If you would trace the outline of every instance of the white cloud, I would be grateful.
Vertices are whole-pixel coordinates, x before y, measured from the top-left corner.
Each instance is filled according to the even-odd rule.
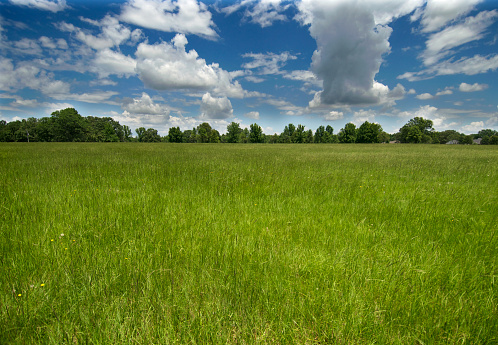
[[[39,38],[40,44],[41,42],[42,47],[50,49],[64,49],[62,50],[68,49],[68,45],[65,39],[57,39],[57,40],[44,36],[43,36]]]
[[[362,124],[367,121],[373,123],[375,120],[375,112],[372,110],[365,110],[361,109],[353,114],[353,118],[351,122],[355,124],[356,126],[360,126]]]
[[[452,92],[451,88],[448,87],[443,90],[436,93],[436,96],[450,95],[453,94],[453,90]]]
[[[18,64],[17,68],[10,59],[0,58],[0,90],[7,91],[12,91],[21,89],[26,87],[35,90],[39,91],[46,95],[52,96],[60,94],[69,94],[70,84],[54,79],[53,75],[49,74],[45,71],[37,67],[30,64]]]
[[[310,33],[317,43],[317,50],[313,53],[312,70],[317,77],[323,80],[323,91],[316,95],[315,99],[310,103],[310,107],[319,105],[372,105],[379,104],[389,98],[389,88],[375,81],[375,76],[379,71],[384,55],[390,52],[389,38],[393,30],[387,25],[392,19],[411,12],[415,8],[420,5],[423,1],[394,2],[386,0],[368,1],[355,1],[341,0],[337,1],[317,0],[302,0],[298,5],[300,12],[299,18],[303,24],[310,24]],[[399,94],[400,88],[395,91]]]
[[[428,93],[422,93],[424,94],[417,95],[416,98],[422,100],[426,100],[433,99],[434,97],[434,96]]]
[[[244,115],[245,117],[257,120],[259,120],[260,116],[259,112],[255,111],[253,111],[248,113],[247,113]]]
[[[20,54],[39,55],[43,52],[37,40],[27,39],[28,38],[24,38],[20,40],[12,43],[15,51]]]
[[[481,84],[475,83],[473,84],[461,83],[459,87],[459,91],[464,92],[471,92],[482,91],[488,88],[490,86],[486,84]]]
[[[297,59],[297,57],[293,55],[288,52],[284,52],[280,54],[270,53],[263,54],[259,53],[247,53],[241,56],[245,58],[250,58],[254,60],[244,64],[241,66],[246,69],[256,69],[257,74],[264,75],[280,74],[281,73],[280,69],[286,65],[287,61]]]
[[[273,25],[274,22],[279,21],[286,21],[287,17],[282,13],[288,9],[290,5],[282,5],[283,0],[243,0],[238,3],[230,5],[221,9],[221,11],[227,15],[233,14],[243,8],[246,8],[244,15],[244,20],[247,20],[264,28]]]
[[[137,65],[136,70],[140,78],[147,87],[158,90],[165,90],[186,89],[209,91],[215,94],[225,95],[230,97],[241,98],[249,94],[242,89],[238,81],[233,81],[230,73],[222,69],[215,63],[207,65],[205,60],[199,57],[195,50],[186,51],[184,46],[188,43],[184,34],[177,34],[170,43],[164,42],[152,45],[145,43],[139,44],[136,54],[137,60]]]
[[[498,54],[486,56],[476,55],[473,57],[464,57],[456,61],[449,60],[447,61],[443,61],[427,69],[417,72],[407,72],[397,77],[399,79],[405,79],[409,81],[415,81],[433,78],[436,76],[460,74],[472,75],[484,73],[498,69]]]
[[[417,14],[422,16],[421,23],[423,27],[422,32],[431,32],[436,31],[451,22],[463,16],[471,11],[475,5],[483,0],[428,0],[425,9],[417,13]],[[419,16],[415,15],[414,20]]]
[[[281,13],[288,8],[288,5],[284,6],[281,4],[283,0],[261,0],[256,3],[256,5],[249,9],[249,7],[245,13],[245,18],[251,18],[251,22],[258,24],[262,27],[266,27],[271,26],[274,22],[279,21],[283,21],[287,20],[286,16]]]
[[[124,76],[128,77],[136,74],[135,68],[137,64],[136,60],[129,56],[126,56],[122,53],[113,51],[109,49],[105,49],[97,52],[94,61],[93,60],[94,66],[91,71],[98,73],[100,78],[105,78],[112,74],[119,76]]]
[[[477,122],[472,122],[468,125],[462,126],[460,130],[461,132],[468,133],[476,133],[483,129],[485,129],[485,126],[483,121],[475,121]]]
[[[315,74],[311,71],[305,70],[296,70],[289,72],[284,72],[283,77],[287,79],[300,81],[304,82],[309,85],[314,85],[319,87],[323,87],[323,82],[317,78]]]
[[[212,97],[209,92],[203,95],[201,105],[201,119],[224,119],[228,118],[233,117],[233,109],[230,100],[226,97],[220,97],[218,98]]]
[[[37,8],[37,9],[50,11],[55,13],[56,12],[61,11],[67,8],[66,1],[67,0],[59,0],[55,1],[45,0],[10,0],[10,2],[16,5],[29,6],[27,7]]]
[[[306,111],[307,113],[307,109],[293,104],[290,102],[283,100],[271,99],[267,99],[263,102],[273,106],[280,110],[285,114],[291,116],[298,116],[303,115]]]
[[[330,112],[324,115],[323,118],[327,121],[333,121],[340,120],[344,118],[344,114],[343,112],[335,111],[330,111]]]
[[[60,30],[74,33],[75,38],[96,50],[108,49],[120,45],[133,37],[135,40],[139,38],[141,34],[141,30],[137,29],[132,32],[129,28],[120,23],[118,19],[107,14],[100,22],[83,18],[79,19],[101,28],[101,33],[97,36],[92,35],[86,31],[74,26],[73,24],[63,22],[58,25]]]
[[[430,36],[426,43],[427,48],[422,55],[423,60],[425,65],[431,65],[436,63],[443,58],[454,53],[451,50],[451,49],[473,41],[482,39],[486,30],[494,21],[494,20],[498,15],[498,10],[492,11],[484,11],[473,17],[467,17],[463,23],[451,26],[441,31]]]
[[[99,91],[90,93],[74,94],[65,93],[67,94],[56,94],[52,95],[53,98],[61,100],[75,100],[88,103],[105,103],[112,97],[118,94],[118,92],[112,91],[104,91],[106,92]]]
[[[215,25],[212,19],[212,15],[208,10],[206,5],[195,0],[129,0],[122,8],[122,12],[120,18],[122,21],[146,28],[167,32],[174,32],[186,34],[192,34],[212,38],[219,37],[214,29]]]
[[[259,77],[253,76],[249,75],[251,76],[246,76],[245,79],[250,82],[255,83],[260,83],[265,81],[265,79]]]
[[[162,115],[169,116],[171,108],[165,104],[155,103],[152,99],[147,93],[143,92],[140,98],[130,99],[127,98],[123,100],[122,109],[130,114],[153,115]]]
[[[456,122],[448,122],[451,118],[455,118],[455,115],[448,109],[444,110],[428,105],[421,106],[415,111],[404,111],[399,113],[398,116],[402,118],[408,118],[421,117],[427,119],[433,120],[433,128],[438,131],[449,129],[453,129],[460,124]]]

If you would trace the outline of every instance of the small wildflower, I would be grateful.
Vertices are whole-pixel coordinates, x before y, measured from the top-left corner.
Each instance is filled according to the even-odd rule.
[[[22,295],[23,294],[18,294],[18,297],[21,297]]]
[[[66,251],[68,248],[65,248]]]
[[[64,233],[61,233],[60,236],[61,237],[65,236]]]
[[[51,239],[51,242],[55,241],[53,240],[55,239]]]
[[[45,286],[45,284],[41,283],[43,284],[40,284],[41,287]]]

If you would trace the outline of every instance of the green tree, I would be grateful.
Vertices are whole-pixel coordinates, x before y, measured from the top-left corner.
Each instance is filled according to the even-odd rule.
[[[445,144],[450,141],[455,140],[459,140],[462,134],[454,130],[446,130],[442,132],[439,132],[439,143],[441,144]]]
[[[241,133],[240,136],[239,142],[242,143],[249,143],[250,141],[250,133],[248,128],[244,128]]]
[[[314,141],[313,132],[311,129],[306,132],[305,133],[305,141],[303,142],[308,143],[313,143]]]
[[[227,126],[227,129],[226,142],[231,143],[235,143],[239,142],[240,138],[240,135],[242,131],[239,124],[240,123],[232,122]]]
[[[379,136],[382,131],[382,126],[381,128],[380,124],[372,123],[366,121],[358,128],[357,133],[357,137],[356,142],[359,143],[378,143],[379,141]]]
[[[314,142],[317,143],[325,143],[325,128],[322,124],[322,126],[320,126],[316,129],[314,137]]]
[[[422,142],[423,136],[425,134],[430,136],[433,129],[433,121],[425,119],[421,117],[415,117],[407,122],[400,130],[400,141],[407,143],[417,143]],[[411,129],[412,128],[418,128],[418,131]]]
[[[263,143],[264,141],[264,137],[262,128],[257,124],[255,123],[250,125],[249,140],[252,143]]]
[[[126,142],[130,141],[132,136],[132,132],[130,128],[126,125],[123,125],[123,141],[127,141]]]
[[[494,135],[489,138],[489,145],[498,145],[498,134],[496,134]]]
[[[212,128],[211,127],[208,122],[204,122],[197,127],[197,142],[202,143],[208,143],[209,141]]]
[[[355,143],[356,141],[357,133],[356,126],[352,123],[347,123],[344,128],[340,130],[338,137],[340,142],[343,143]]]
[[[220,141],[220,136],[219,132],[215,129],[212,129],[210,133],[209,142],[212,143],[219,143]]]
[[[73,108],[66,108],[66,109],[54,111],[51,115],[53,120],[53,132],[55,141],[63,142],[82,141],[84,140],[85,127],[85,123],[83,117]]]
[[[168,133],[168,138],[169,142],[180,143],[182,142],[182,133],[179,127],[170,127]]]
[[[143,142],[145,140],[143,140],[145,135],[146,129],[144,127],[140,127],[135,130],[137,135],[137,137],[139,142]]]
[[[305,126],[299,124],[291,136],[291,142],[294,143],[301,143],[305,142]]]
[[[460,138],[458,139],[459,143],[465,145],[469,145],[473,144],[473,140],[471,135],[469,135],[461,134]]]
[[[390,139],[390,135],[384,131],[381,131],[378,136],[378,142],[383,143],[389,143]]]
[[[161,142],[161,138],[157,130],[152,128],[148,128],[144,133],[142,137],[142,142]]]
[[[411,143],[420,143],[423,135],[420,129],[416,126],[411,126],[413,127],[408,127],[405,131],[404,141],[402,142]]]
[[[295,125],[291,124],[287,125],[289,126],[285,126],[284,131],[281,133],[280,138],[280,142],[283,143],[291,143],[292,141],[292,135],[294,134],[296,127],[295,129]]]

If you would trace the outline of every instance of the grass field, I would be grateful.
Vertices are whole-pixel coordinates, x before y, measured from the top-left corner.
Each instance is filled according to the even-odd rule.
[[[0,344],[17,344],[170,344],[498,344],[498,151],[497,147],[448,145],[324,145],[111,144],[55,143],[4,144],[0,144]]]

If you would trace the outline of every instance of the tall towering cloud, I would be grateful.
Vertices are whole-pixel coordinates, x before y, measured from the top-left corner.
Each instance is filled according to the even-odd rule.
[[[310,106],[315,106],[319,104],[340,105],[375,105],[387,101],[392,94],[387,86],[375,81],[375,76],[379,71],[384,55],[390,52],[389,38],[393,30],[387,24],[395,18],[410,13],[423,2],[419,1],[408,1],[404,2],[384,0],[371,1],[361,0],[354,1],[344,0],[331,1],[327,0],[302,0],[298,5],[300,12],[298,18],[304,24],[310,25],[310,33],[317,43],[317,49],[313,55],[311,69],[323,82],[323,91],[316,95]],[[397,96],[402,89],[398,86]]]

